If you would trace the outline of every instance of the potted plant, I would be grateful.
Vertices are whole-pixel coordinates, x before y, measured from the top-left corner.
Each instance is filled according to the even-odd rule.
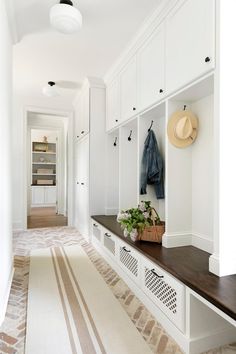
[[[131,241],[142,240],[153,242],[161,243],[162,239],[165,229],[165,222],[161,221],[159,216],[156,211],[151,205],[151,201],[141,201],[140,205],[136,208],[132,208],[124,211],[123,210],[118,214],[117,219],[121,226],[124,231],[124,237],[130,237]]]

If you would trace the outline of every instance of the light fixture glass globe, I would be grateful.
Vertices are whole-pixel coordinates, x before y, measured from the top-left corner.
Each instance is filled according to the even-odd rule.
[[[54,97],[59,95],[59,91],[58,93],[56,86],[55,88],[55,83],[52,84],[48,83],[48,86],[47,84],[44,88],[43,86],[42,92],[45,96],[50,97]]]
[[[51,8],[50,13],[50,20],[52,27],[53,27],[60,32],[64,33],[65,34],[70,34],[76,32],[81,28],[82,24],[82,16],[79,10],[76,8],[72,6],[66,4],[60,3],[61,4],[56,4]]]

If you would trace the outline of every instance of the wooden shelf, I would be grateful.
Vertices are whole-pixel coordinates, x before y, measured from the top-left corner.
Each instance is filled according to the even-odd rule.
[[[37,151],[32,151],[33,154],[45,154],[52,155],[56,155],[56,152],[45,152],[41,151],[43,152]]]
[[[36,165],[56,165],[56,163],[54,162],[34,162],[31,164]]]

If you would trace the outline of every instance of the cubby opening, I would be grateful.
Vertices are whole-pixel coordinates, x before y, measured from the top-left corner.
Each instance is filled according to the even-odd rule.
[[[165,111],[165,102],[160,104],[148,112],[144,113],[140,116],[139,125],[139,157],[140,155],[139,164],[139,202],[143,200],[151,201],[151,204],[156,210],[163,221],[165,220],[165,199],[157,199],[154,185],[147,185],[147,194],[143,195],[140,194],[140,182],[142,166],[142,160],[144,148],[144,144],[147,137],[150,126],[155,134],[161,156],[162,156],[163,162],[164,183],[165,185],[165,155],[166,134]]]
[[[205,303],[201,301],[191,292],[188,294],[189,298],[188,300],[189,302],[190,311],[187,312],[188,334],[189,332],[190,341],[189,345],[191,353],[195,353],[204,352],[210,349],[227,344],[231,343],[235,340],[236,334],[236,328],[232,325],[225,319],[218,313],[213,309],[209,306],[215,307],[212,305],[208,306],[206,301]]]
[[[119,129],[118,129],[107,135],[107,163],[106,184],[107,188],[106,189],[106,207],[105,211],[106,215],[116,215],[119,210],[119,152],[120,148]]]
[[[139,186],[138,177],[138,168],[139,164],[138,159],[138,121],[136,118],[120,128],[120,173],[119,190],[120,210],[136,207],[138,204],[138,184]]]
[[[168,222],[166,226],[166,234],[171,236],[176,235],[184,237],[189,240],[192,244],[209,252],[213,252],[213,215],[214,203],[213,199],[214,185],[214,156],[213,152],[214,148],[214,126],[213,122],[214,114],[214,104],[213,81],[212,77],[203,81],[173,97],[168,102],[167,121],[173,113],[184,108],[191,110],[199,119],[198,135],[195,142],[187,148],[177,148],[168,141],[167,144],[168,155],[167,164],[167,206]]]

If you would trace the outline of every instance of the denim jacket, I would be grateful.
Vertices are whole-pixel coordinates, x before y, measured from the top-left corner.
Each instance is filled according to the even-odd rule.
[[[141,185],[140,195],[147,194],[146,189],[147,184],[154,185],[156,195],[157,199],[164,199],[164,178],[163,173],[164,169],[163,162],[158,146],[156,138],[154,132],[150,130],[144,144],[144,148],[142,160],[141,171],[141,181],[140,185]]]

